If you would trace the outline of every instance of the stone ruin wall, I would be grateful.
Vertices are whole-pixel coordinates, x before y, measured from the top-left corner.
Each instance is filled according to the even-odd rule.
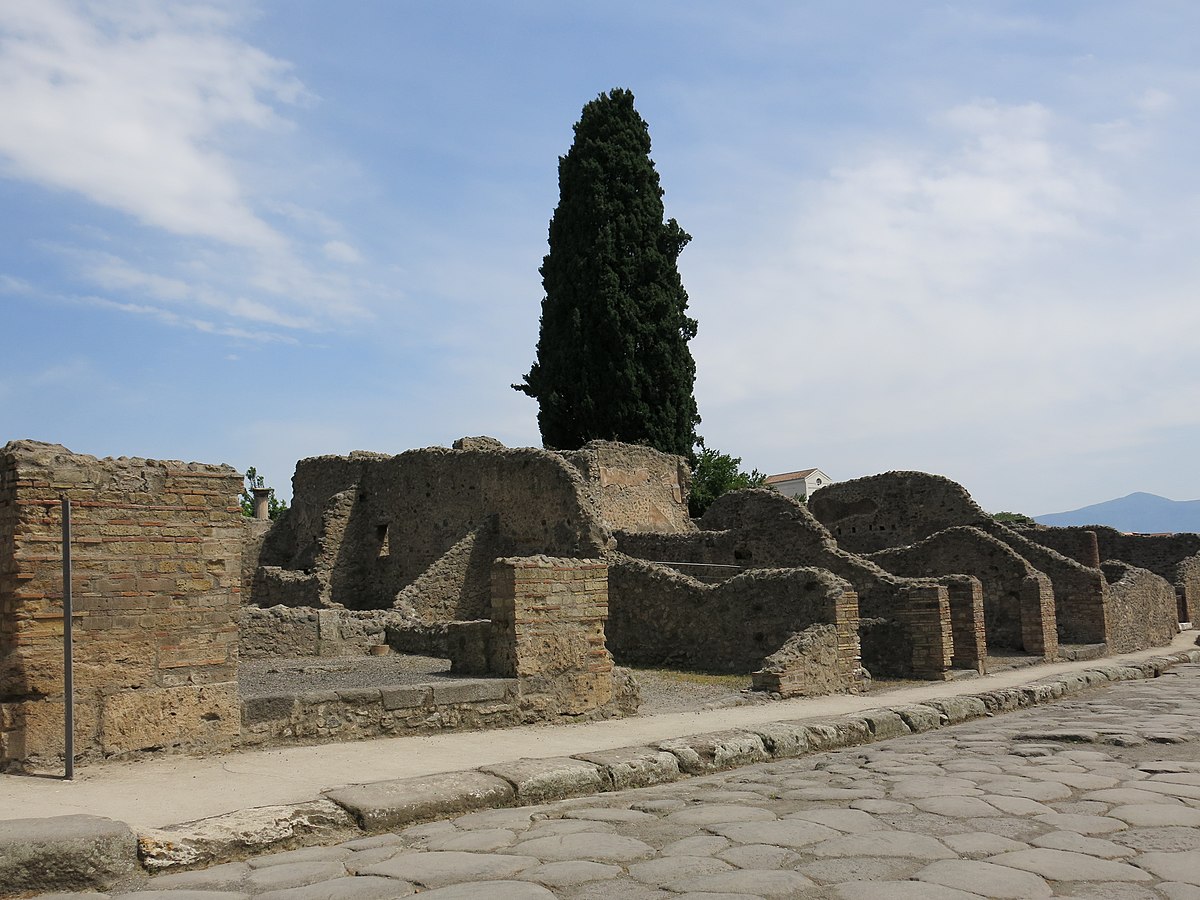
[[[162,748],[213,750],[229,746],[237,738],[239,716],[236,677],[237,641],[235,614],[239,605],[243,527],[237,497],[242,478],[230,467],[139,459],[102,459],[73,453],[60,446],[17,440],[0,449],[0,762],[58,766],[62,760],[64,703],[62,634],[61,497],[71,499],[74,621],[75,751],[81,760]]]
[[[809,511],[832,535],[840,547],[855,553],[867,553],[914,544],[946,528],[961,525],[979,525],[990,520],[962,486],[942,476],[907,471],[887,473],[831,484],[814,493],[808,503]]]
[[[1178,632],[1175,591],[1169,583],[1152,572],[1117,561],[1108,561],[1102,564],[1102,570],[1108,583],[1109,602],[1106,607],[1107,620],[1106,625],[1109,636],[1109,653],[1125,653],[1169,643]]]
[[[857,598],[849,584],[820,569],[755,570],[714,585],[707,585],[679,572],[620,555],[612,561],[609,572],[612,595],[622,598],[609,609],[608,643],[615,657],[630,664],[677,667],[720,673],[744,673],[765,669],[773,672],[776,685],[786,685],[792,693],[821,693],[857,691],[860,685]],[[812,664],[813,659],[833,660],[835,665],[822,667]],[[809,637],[799,646],[794,636],[807,632]],[[804,671],[804,678],[790,677]],[[806,687],[796,685],[807,678]]]
[[[1089,565],[1088,559],[1095,558],[1097,567],[1103,561],[1114,560],[1151,571],[1174,585],[1177,595],[1178,608],[1177,613],[1180,622],[1195,622],[1200,613],[1200,535],[1193,534],[1147,535],[1123,533],[1111,527],[1094,525],[1066,527],[1032,526],[1019,529],[1019,533],[1028,539],[1053,549],[1085,565]]]
[[[561,452],[561,456],[577,468],[583,478],[589,498],[609,529],[641,532],[692,533],[697,528],[689,516],[690,470],[685,458],[663,453],[648,447],[605,441],[593,441],[576,451]]]
[[[347,457],[320,457],[299,461],[293,481],[294,506],[265,541],[260,562],[269,568],[256,578],[253,601],[260,605],[279,599],[271,586],[307,580],[310,603],[360,609],[390,609],[407,587],[404,600],[422,621],[482,618],[488,612],[492,560],[501,556],[544,554],[566,557],[595,558],[607,548],[609,534],[596,515],[579,472],[557,454],[539,450],[427,448],[392,456],[356,452]]]
[[[989,646],[1011,648],[1053,658],[1057,649],[1053,590],[1050,582],[1005,543],[973,527],[960,526],[943,530],[913,545],[869,553],[866,558],[892,573],[914,578],[933,577],[969,572],[982,582],[985,630]]]

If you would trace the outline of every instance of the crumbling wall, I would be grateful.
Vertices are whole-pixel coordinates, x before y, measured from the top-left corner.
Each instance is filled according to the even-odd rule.
[[[855,553],[866,553],[913,544],[947,528],[962,525],[981,525],[992,518],[978,506],[962,486],[942,476],[910,471],[895,471],[831,484],[814,493],[808,504],[809,511],[829,531],[840,546]]]
[[[1177,633],[1176,600],[1175,590],[1169,582],[1152,572],[1117,561],[1106,561],[1101,568],[1108,583],[1107,626],[1110,653],[1123,653],[1169,644]]]
[[[616,556],[610,563],[611,605],[606,638],[615,658],[624,663],[657,666],[674,666],[712,672],[749,673],[763,668],[767,658],[783,648],[793,636],[814,625],[842,626],[845,646],[841,648],[838,667],[828,674],[830,690],[851,690],[859,663],[857,640],[850,637],[857,623],[857,599],[849,584],[819,569],[758,570],[709,586],[678,572],[628,557]]]
[[[319,457],[299,461],[293,480],[293,505],[267,536],[260,563],[315,578],[320,604],[359,609],[391,608],[401,593],[428,573],[427,579],[403,596],[401,604],[425,620],[476,618],[490,603],[490,561],[497,556],[546,554],[565,557],[597,558],[608,546],[609,537],[578,470],[558,454],[532,448],[512,450],[470,442],[461,450],[429,448],[391,456],[357,452],[345,457]]]
[[[1095,529],[1070,527],[1065,528],[1041,526],[1008,526],[1015,532],[1037,543],[1050,548],[1082,565],[1098,569],[1103,559],[1101,555]]]
[[[19,440],[0,449],[0,651],[0,762],[58,766],[63,752],[61,497],[71,499],[76,701],[75,749],[80,758],[122,754],[152,748],[214,749],[229,745],[238,734],[236,613],[241,583],[242,514],[236,499],[242,479],[231,467],[132,458],[104,459],[75,454],[61,446]]]
[[[974,527],[961,526],[946,529],[910,546],[879,551],[868,555],[868,559],[894,574],[917,578],[970,573],[982,582],[985,629],[989,646],[1014,648],[1053,658],[1056,650],[1053,590],[1047,579],[1038,579],[1036,570],[1004,542]]]
[[[865,632],[861,647],[863,664],[872,674],[905,677],[941,677],[951,657],[926,648],[953,640],[943,629],[943,618],[949,622],[948,597],[943,589],[936,615],[930,618],[921,583],[887,572],[874,563],[843,550],[802,503],[769,489],[749,489],[726,493],[716,500],[700,521],[701,532],[689,535],[614,534],[619,550],[639,558],[655,560],[704,581],[719,581],[722,570],[729,577],[762,569],[808,567],[823,569],[850,583],[856,594]],[[928,635],[921,631],[927,626],[933,629]]]
[[[998,523],[990,522],[986,527],[989,533],[1007,544],[1039,571],[1045,574],[1052,582],[1055,605],[1054,611],[1059,643],[1094,644],[1109,642],[1111,637],[1106,628],[1107,614],[1105,610],[1106,596],[1104,576],[1099,569],[1087,567]]]
[[[593,441],[576,451],[565,451],[560,454],[580,471],[590,498],[609,528],[637,532],[690,533],[697,529],[689,516],[690,468],[683,457],[663,453],[650,447],[607,441]]]
[[[245,659],[349,656],[367,654],[373,647],[388,644],[388,626],[404,626],[407,622],[401,614],[393,610],[371,611],[353,611],[341,609],[292,608],[281,606],[267,608],[248,606],[239,610],[239,657]]]
[[[1179,620],[1193,622],[1200,616],[1200,579],[1196,575],[1200,553],[1200,535],[1187,533],[1158,535],[1126,534],[1108,526],[1093,525],[1081,527],[1055,527],[1039,526],[1021,529],[1021,534],[1031,540],[1054,549],[1086,564],[1071,548],[1090,539],[1096,544],[1097,566],[1100,560],[1119,560],[1155,573],[1173,584],[1177,592]]]

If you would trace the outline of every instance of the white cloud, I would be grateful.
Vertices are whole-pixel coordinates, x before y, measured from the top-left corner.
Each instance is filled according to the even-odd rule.
[[[354,247],[342,241],[335,240],[325,243],[322,249],[326,257],[332,261],[350,264],[356,264],[362,262],[362,256]]]
[[[736,269],[701,261],[689,283],[701,325],[697,341],[702,409],[713,445],[721,446],[721,434],[736,434],[780,466],[823,465],[871,470],[905,465],[941,471],[970,472],[1023,458],[1058,459],[1150,441],[1156,429],[1200,424],[1200,411],[1183,400],[1200,392],[1200,378],[1192,372],[1189,343],[1178,338],[1200,327],[1200,313],[1191,297],[1195,265],[1164,273],[1150,268],[1141,250],[1147,217],[1163,232],[1162,209],[1144,210],[1128,196],[1127,173],[1145,163],[1106,155],[1091,144],[1091,125],[1065,119],[1044,105],[975,100],[934,116],[925,132],[853,153],[818,181],[775,187],[782,199],[747,243]],[[824,447],[834,460],[808,456]]]
[[[270,249],[282,247],[284,240],[252,210],[229,161],[212,146],[221,130],[233,126],[272,127],[280,122],[269,100],[295,101],[301,90],[286,64],[221,32],[229,23],[217,8],[176,3],[118,3],[95,7],[58,0],[15,0],[0,9],[0,108],[5,109],[5,127],[0,130],[0,147],[9,175],[80,193],[92,201],[131,214],[143,222],[182,235],[200,236],[240,246]]]

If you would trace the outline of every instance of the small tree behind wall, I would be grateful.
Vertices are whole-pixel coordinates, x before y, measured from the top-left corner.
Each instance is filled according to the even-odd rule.
[[[616,88],[584,106],[570,151],[559,160],[560,200],[549,225],[549,251],[540,270],[544,289],[536,359],[522,383],[512,386],[539,401],[538,422],[545,447],[572,450],[595,438],[643,444],[692,459],[699,417],[694,396],[695,364],[687,342],[696,335],[697,323],[686,314],[688,299],[675,263],[690,238],[673,219],[665,221],[659,176],[649,156],[651,144],[648,126],[634,107],[633,93]]]

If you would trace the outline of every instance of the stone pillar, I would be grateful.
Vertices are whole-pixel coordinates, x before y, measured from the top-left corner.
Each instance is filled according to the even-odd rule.
[[[1049,578],[1039,572],[1025,578],[1022,585],[1020,604],[1021,629],[1023,648],[1026,653],[1040,655],[1049,661],[1058,657],[1058,641],[1054,591]]]
[[[492,570],[492,616],[491,669],[496,675],[519,678],[522,704],[540,714],[581,714],[609,704],[613,699],[613,662],[605,643],[604,625],[608,612],[607,564],[596,560],[537,557],[497,559]]]
[[[252,488],[253,500],[253,517],[257,520],[265,520],[269,519],[269,500],[273,489],[269,488],[256,487]]]
[[[987,649],[983,605],[983,591],[981,581],[971,576],[951,576],[945,580],[949,598],[953,639],[953,654],[952,661],[955,668],[974,669],[981,674],[986,672]]]

